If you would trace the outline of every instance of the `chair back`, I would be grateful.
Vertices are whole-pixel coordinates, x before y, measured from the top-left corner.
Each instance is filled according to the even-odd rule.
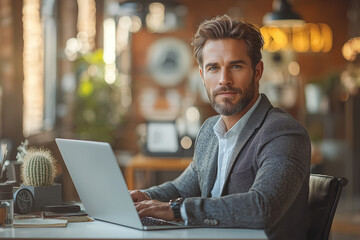
[[[325,240],[329,239],[330,230],[337,207],[341,194],[342,188],[347,185],[347,179],[343,177],[339,178],[331,176],[316,174],[311,174],[309,184],[309,223],[307,235],[307,240]]]

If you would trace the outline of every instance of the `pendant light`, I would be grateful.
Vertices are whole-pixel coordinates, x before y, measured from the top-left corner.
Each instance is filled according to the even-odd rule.
[[[267,13],[263,18],[263,21],[264,25],[273,25],[282,27],[298,25],[302,25],[306,23],[305,22],[301,17],[301,16],[292,10],[292,7],[288,0],[274,0],[273,3],[273,10],[275,11]]]

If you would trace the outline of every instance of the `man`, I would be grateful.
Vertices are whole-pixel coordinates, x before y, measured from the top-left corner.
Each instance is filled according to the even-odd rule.
[[[140,216],[151,216],[168,220],[181,219],[188,225],[249,228],[257,228],[264,229],[269,239],[306,239],[309,183],[310,153],[310,142],[306,130],[293,118],[279,109],[272,106],[264,94],[259,94],[259,84],[263,71],[263,63],[260,58],[263,40],[259,30],[247,22],[230,18],[224,15],[202,23],[193,39],[194,52],[198,62],[201,76],[212,106],[221,115],[209,118],[202,126],[197,137],[193,162],[176,180],[142,191],[136,190],[130,192]]]

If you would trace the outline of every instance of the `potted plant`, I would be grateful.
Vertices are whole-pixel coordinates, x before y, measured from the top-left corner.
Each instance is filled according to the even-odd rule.
[[[74,123],[76,135],[81,139],[109,142],[110,144],[114,144],[115,140],[115,132],[116,130],[122,122],[124,114],[126,110],[122,105],[121,90],[122,81],[120,80],[120,76],[116,76],[113,83],[108,83],[105,79],[106,69],[106,65],[103,59],[103,53],[102,49],[98,49],[98,50],[81,55],[77,58],[75,63],[77,79],[77,86],[75,98],[75,108]]]
[[[22,161],[21,166],[21,178],[23,182],[20,188],[25,188],[31,191],[34,198],[34,202],[33,211],[40,211],[43,207],[51,205],[61,205],[61,184],[54,183],[54,179],[56,175],[57,166],[54,158],[49,150],[37,148],[31,148],[27,149],[26,147],[22,149],[21,157],[18,160]]]

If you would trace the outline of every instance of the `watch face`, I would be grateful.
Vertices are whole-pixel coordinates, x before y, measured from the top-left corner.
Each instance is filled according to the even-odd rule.
[[[34,198],[30,190],[23,188],[21,188],[17,190],[14,195],[14,211],[17,213],[21,214],[25,214],[31,212],[34,202]]]
[[[156,83],[163,87],[173,87],[177,85],[187,76],[192,65],[191,51],[186,43],[179,39],[171,37],[168,37],[160,39],[150,46],[148,53],[148,68],[149,72],[153,79]]]

